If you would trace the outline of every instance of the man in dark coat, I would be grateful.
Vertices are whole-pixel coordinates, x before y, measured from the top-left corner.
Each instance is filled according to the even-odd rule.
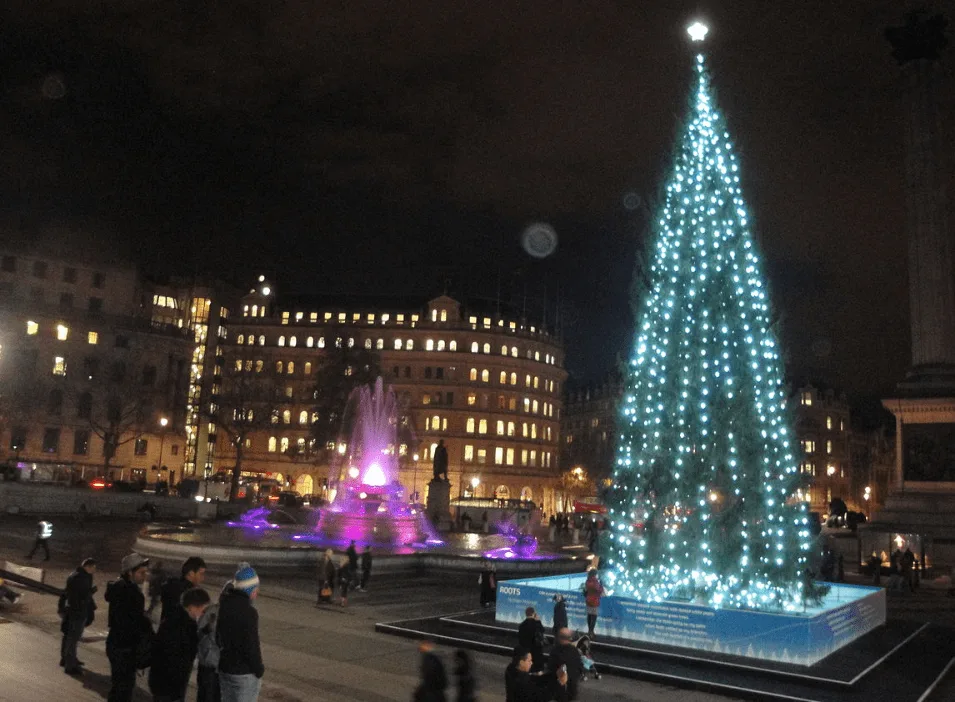
[[[547,671],[554,675],[562,665],[566,665],[567,676],[567,700],[577,700],[579,682],[583,674],[583,663],[578,649],[572,642],[572,637],[570,629],[564,628],[559,630],[556,638],[555,647],[551,650],[548,661]]]
[[[161,623],[157,634],[148,681],[150,690],[154,696],[154,702],[183,702],[198,647],[198,637],[197,622],[211,602],[208,593],[200,588],[192,588],[183,594],[178,608],[169,610]]]
[[[433,459],[433,479],[438,480],[442,479],[448,482],[448,462],[449,462],[447,449],[441,439],[435,449]]]
[[[533,660],[532,673],[544,668],[544,628],[534,607],[527,607],[525,611],[526,619],[518,626],[518,647],[531,652]]]
[[[505,669],[505,686],[506,702],[550,702],[554,700],[565,702],[570,699],[568,695],[568,674],[565,670],[559,669],[553,673],[549,672],[539,676],[531,676],[532,656],[529,650],[518,647],[515,651],[511,664]]]
[[[370,545],[367,545],[361,555],[361,569],[360,590],[365,592],[369,581],[372,568],[372,553]]]
[[[259,592],[259,579],[253,568],[247,563],[242,563],[237,571],[231,587],[226,589],[220,598],[218,619],[216,624],[218,641],[220,646],[219,671],[221,694],[224,700],[240,699],[244,701],[257,699],[265,669],[261,653],[259,633],[259,617],[253,603]]]
[[[356,545],[353,539],[346,551],[349,572],[351,580],[351,584],[355,584],[357,580],[359,572],[359,566],[358,555]]]
[[[111,669],[111,686],[107,702],[131,702],[135,687],[137,666],[137,652],[153,637],[151,624],[145,613],[145,598],[140,588],[147,576],[149,560],[136,553],[132,553],[123,558],[120,578],[110,583],[104,598],[109,604],[108,620],[110,629],[105,643]]]
[[[85,627],[92,623],[96,607],[93,597],[97,589],[93,584],[93,575],[96,570],[96,561],[88,557],[67,579],[65,588],[61,630],[62,635],[60,664],[68,675],[82,674],[81,667],[83,663],[77,659],[77,647]]]
[[[496,575],[494,566],[485,562],[485,565],[479,576],[480,600],[482,607],[487,607],[496,602]]]
[[[168,612],[176,611],[180,607],[181,597],[187,590],[201,586],[204,581],[206,569],[206,563],[202,558],[193,556],[185,560],[181,568],[181,577],[176,579],[169,579],[162,587],[161,594],[162,610],[160,616],[160,622],[164,619]]]
[[[425,640],[419,644],[419,650],[422,654],[421,663],[421,680],[413,695],[414,702],[447,702],[446,690],[448,686],[448,678],[441,659],[433,652],[433,645],[431,641]]]
[[[566,607],[566,602],[563,595],[559,594],[554,597],[555,604],[553,611],[553,634],[556,641],[560,629],[568,627],[568,617]]]

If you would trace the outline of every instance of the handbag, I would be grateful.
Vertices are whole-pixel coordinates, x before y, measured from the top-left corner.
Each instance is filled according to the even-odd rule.
[[[333,593],[331,587],[323,586],[320,590],[320,596],[323,598],[331,598]]]

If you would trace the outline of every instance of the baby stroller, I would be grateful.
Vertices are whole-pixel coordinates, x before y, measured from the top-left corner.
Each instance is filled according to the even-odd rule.
[[[574,642],[577,649],[580,654],[583,667],[582,680],[587,680],[591,675],[595,679],[599,680],[601,676],[595,665],[591,650],[592,644],[590,637],[584,634]]]

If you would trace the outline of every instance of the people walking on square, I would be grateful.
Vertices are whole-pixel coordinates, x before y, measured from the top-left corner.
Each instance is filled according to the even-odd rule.
[[[247,562],[239,565],[232,584],[223,592],[220,602],[216,628],[219,645],[219,678],[222,702],[257,702],[265,669],[261,654],[258,613],[253,604],[259,593],[260,580],[254,569]]]
[[[347,606],[348,593],[354,576],[351,569],[351,560],[346,556],[341,559],[341,563],[338,574],[339,578],[340,598],[340,603],[342,607]]]
[[[592,640],[595,640],[595,628],[598,617],[601,598],[604,592],[604,588],[598,578],[596,569],[592,568],[588,573],[584,588],[586,611],[587,615],[588,635]]]
[[[477,684],[473,672],[470,656],[467,651],[461,649],[457,649],[454,654],[454,665],[453,672],[455,677],[457,690],[456,702],[477,702],[476,692],[477,688]]]
[[[50,561],[49,541],[52,537],[53,533],[53,525],[51,521],[40,520],[37,525],[35,540],[33,547],[26,558],[31,561],[37,550],[42,548],[44,552],[44,561]]]
[[[419,645],[419,651],[422,655],[421,660],[421,680],[413,695],[413,702],[447,702],[446,692],[448,685],[448,680],[443,663],[433,650],[433,643],[428,640],[422,640]]]
[[[361,577],[359,587],[362,592],[366,591],[370,580],[373,559],[371,546],[367,544],[361,555],[361,559],[360,563],[361,567]]]
[[[481,607],[485,608],[492,605],[496,600],[496,589],[497,585],[496,580],[495,565],[485,562],[484,567],[479,576],[478,582],[480,589],[480,599]]]
[[[92,623],[96,607],[94,599],[96,588],[93,583],[93,575],[96,570],[96,560],[87,557],[75,571],[68,576],[61,601],[63,606],[60,615],[62,619],[61,629],[62,633],[60,663],[66,673],[72,675],[80,674],[83,663],[77,658],[77,647],[85,628]]]
[[[880,586],[882,559],[874,550],[869,558],[868,563],[872,577],[872,584],[876,586]]]
[[[175,579],[169,578],[162,587],[161,595],[162,609],[160,620],[165,618],[167,611],[177,611],[180,606],[181,597],[184,592],[192,588],[201,586],[205,579],[206,563],[201,557],[193,556],[185,560],[181,568],[181,576]]]
[[[545,635],[544,628],[534,607],[526,607],[525,612],[525,618],[518,628],[518,646],[531,652],[533,658],[532,673],[544,668],[544,651]]]
[[[147,576],[149,560],[136,553],[131,553],[122,559],[120,578],[110,583],[107,588],[105,598],[109,605],[108,615],[109,631],[106,642],[106,650],[111,669],[111,686],[107,702],[131,702],[135,687],[137,666],[141,664],[140,656],[147,645],[151,645],[153,634],[151,623],[145,614],[145,598],[140,588]]]
[[[901,584],[901,589],[908,591],[913,591],[912,584],[912,579],[915,557],[911,549],[907,547],[900,560]]]
[[[334,561],[332,549],[327,549],[319,565],[318,572],[318,604],[325,602],[331,602],[337,582],[336,574],[337,570]]]
[[[158,560],[151,564],[148,577],[148,588],[147,593],[149,600],[149,604],[146,611],[147,616],[151,616],[156,607],[161,603],[162,586],[166,578],[163,568],[162,561]]]
[[[154,702],[185,702],[186,691],[198,649],[198,633],[197,622],[211,602],[207,592],[198,586],[183,593],[178,607],[167,610],[157,633],[148,680],[149,687],[154,697]]]
[[[568,619],[566,607],[566,602],[562,594],[558,594],[553,597],[555,603],[553,611],[553,634],[555,641],[559,630],[568,626]]]

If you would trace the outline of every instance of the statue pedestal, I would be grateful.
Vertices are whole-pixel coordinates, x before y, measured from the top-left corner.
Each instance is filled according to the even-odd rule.
[[[426,507],[427,515],[437,529],[442,530],[447,530],[451,527],[450,504],[451,484],[447,481],[433,478],[429,483]]]

